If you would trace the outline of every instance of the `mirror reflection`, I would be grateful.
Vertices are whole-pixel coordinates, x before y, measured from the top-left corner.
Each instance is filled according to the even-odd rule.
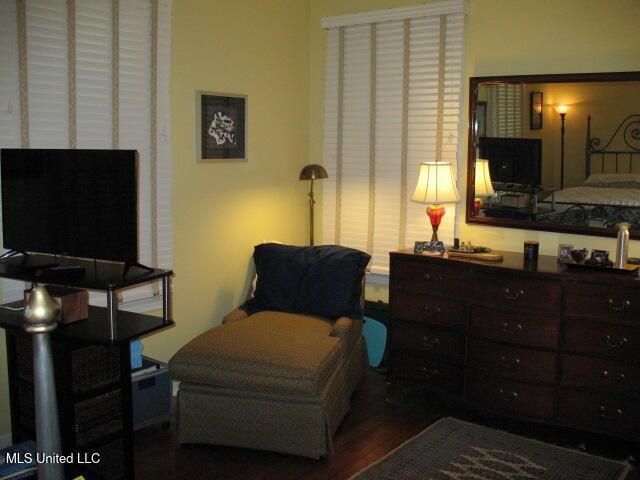
[[[613,228],[621,221],[629,222],[633,228],[640,229],[640,81],[536,83],[481,83],[478,87],[475,108],[474,142],[476,157],[470,216],[479,219],[505,219],[534,222],[541,225],[562,225],[579,227]]]

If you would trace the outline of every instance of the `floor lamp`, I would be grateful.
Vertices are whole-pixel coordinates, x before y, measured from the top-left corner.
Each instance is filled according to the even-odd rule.
[[[310,190],[308,194],[309,200],[310,227],[309,236],[309,243],[312,247],[314,244],[314,207],[315,203],[314,194],[314,180],[328,178],[328,175],[325,169],[321,165],[315,164],[309,164],[302,169],[299,176],[299,180],[310,180]]]
[[[33,341],[34,386],[35,394],[36,438],[38,452],[47,455],[62,455],[54,372],[50,334],[57,326],[56,319],[59,307],[42,285],[35,285],[25,305],[24,312],[24,330],[32,335]],[[38,478],[42,480],[64,480],[64,464],[56,462],[40,462],[38,466]]]
[[[565,150],[564,146],[565,140],[565,118],[568,108],[566,105],[559,105],[555,107],[556,112],[560,114],[561,120],[561,150],[560,154],[561,167],[560,184],[560,188],[563,189],[564,187],[564,154]]]

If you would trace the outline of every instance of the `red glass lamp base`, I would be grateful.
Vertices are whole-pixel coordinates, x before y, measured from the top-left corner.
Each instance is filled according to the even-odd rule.
[[[426,212],[429,217],[432,226],[433,232],[431,239],[431,241],[438,241],[437,232],[438,228],[445,213],[445,209],[443,205],[434,204],[427,207]]]

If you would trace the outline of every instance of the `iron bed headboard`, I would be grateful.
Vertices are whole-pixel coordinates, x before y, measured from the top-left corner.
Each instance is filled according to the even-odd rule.
[[[640,114],[632,114],[625,118],[616,128],[606,144],[600,148],[601,141],[600,138],[591,136],[591,114],[587,118],[586,161],[586,178],[588,178],[592,172],[592,157],[600,158],[600,173],[604,173],[605,167],[605,162],[609,159],[615,159],[615,173],[623,173],[620,170],[625,162],[621,162],[620,159],[628,158],[628,173],[633,173],[633,160],[640,160]],[[640,164],[638,170],[640,174]]]

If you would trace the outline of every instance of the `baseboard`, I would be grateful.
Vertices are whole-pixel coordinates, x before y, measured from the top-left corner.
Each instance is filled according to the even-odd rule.
[[[11,445],[12,443],[12,436],[9,432],[9,434],[1,435],[0,438],[0,448],[5,448]]]

